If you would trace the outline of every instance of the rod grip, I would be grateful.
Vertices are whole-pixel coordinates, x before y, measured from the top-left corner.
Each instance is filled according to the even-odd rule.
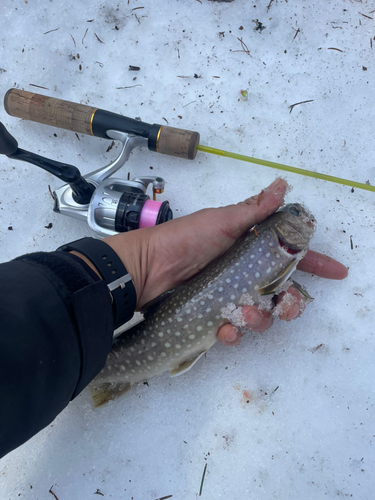
[[[196,157],[198,143],[199,145],[200,136],[198,132],[187,130],[166,126],[163,126],[159,129],[156,145],[156,151],[160,153],[178,157],[192,160]]]
[[[9,89],[5,95],[4,100],[4,106],[7,113],[12,116],[52,126],[79,133],[92,135],[92,118],[96,108],[34,93],[17,89]]]

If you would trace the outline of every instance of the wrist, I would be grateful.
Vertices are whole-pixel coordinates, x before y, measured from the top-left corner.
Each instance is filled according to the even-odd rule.
[[[89,266],[98,276],[101,280],[102,278],[102,277],[97,269],[89,259],[82,254],[76,251],[72,251],[68,252],[78,257],[85,262],[85,264]]]

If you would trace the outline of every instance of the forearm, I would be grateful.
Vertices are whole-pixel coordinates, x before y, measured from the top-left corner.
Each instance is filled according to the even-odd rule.
[[[0,265],[0,399],[0,457],[24,442],[52,421],[56,416],[95,376],[103,366],[112,343],[113,321],[110,297],[105,283],[92,277],[79,262],[59,252],[50,254],[32,254],[11,262]]]

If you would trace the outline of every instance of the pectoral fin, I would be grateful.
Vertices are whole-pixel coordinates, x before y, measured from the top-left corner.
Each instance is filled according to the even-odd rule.
[[[273,281],[266,285],[258,289],[258,293],[261,295],[268,295],[274,293],[278,287],[288,280],[291,275],[294,271],[296,267],[298,262],[297,260],[293,260],[281,271]]]
[[[170,370],[170,376],[172,377],[180,375],[188,371],[207,351],[204,351],[184,361],[178,365],[174,368]]]
[[[301,294],[305,299],[306,303],[310,303],[309,302],[314,300],[314,298],[310,296],[306,289],[302,287],[299,283],[294,280],[292,280],[293,285]]]
[[[104,383],[95,387],[91,390],[91,394],[93,401],[95,409],[96,408],[110,401],[115,399],[129,391],[131,387],[131,383],[122,383],[114,384],[108,383]]]

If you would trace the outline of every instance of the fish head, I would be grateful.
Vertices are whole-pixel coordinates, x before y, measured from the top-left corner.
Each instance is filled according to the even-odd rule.
[[[314,234],[316,222],[313,216],[300,204],[295,203],[293,204],[288,204],[281,208],[277,213],[271,217],[275,219],[272,222],[272,229],[280,244],[290,250],[298,252],[308,248],[310,240]]]

